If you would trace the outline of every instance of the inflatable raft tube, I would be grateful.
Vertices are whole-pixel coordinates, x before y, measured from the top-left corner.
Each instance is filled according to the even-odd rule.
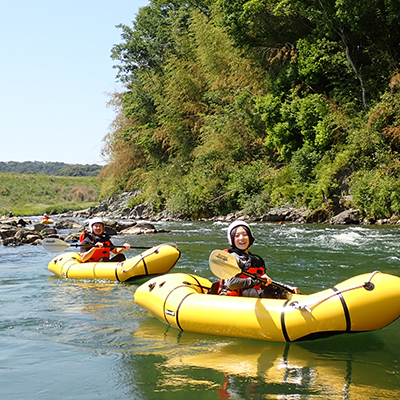
[[[400,316],[400,277],[377,272],[353,277],[329,289],[309,295],[289,295],[289,299],[262,299],[206,294],[212,283],[208,280],[194,275],[177,273],[159,276],[138,287],[135,293],[135,302],[160,320],[174,327],[185,331],[279,342],[289,342],[328,336],[340,333],[370,331],[380,329],[391,323]]]
[[[149,275],[164,274],[170,270],[176,263],[180,256],[180,251],[175,247],[169,244],[163,244],[149,249],[139,255],[121,262],[81,262],[79,253],[73,252],[69,252],[59,255],[49,262],[48,269],[57,276],[64,278],[83,279],[98,279],[114,281],[125,281]]]

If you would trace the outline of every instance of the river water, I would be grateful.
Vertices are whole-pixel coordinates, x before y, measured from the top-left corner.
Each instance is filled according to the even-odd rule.
[[[380,331],[335,336],[330,338],[284,344],[182,332],[158,321],[134,303],[134,294],[137,286],[146,280],[130,283],[66,280],[52,275],[47,268],[48,263],[58,253],[50,253],[40,246],[25,245],[13,248],[0,246],[0,399],[72,399],[76,400],[111,399],[192,399],[391,399],[400,398],[400,344],[399,337],[400,319]],[[321,290],[355,275],[376,270],[400,276],[400,258],[398,254],[400,232],[398,227],[336,227],[317,225],[281,225],[258,223],[251,224],[256,241],[251,250],[266,260],[269,275],[275,280],[297,285],[305,294]],[[208,257],[211,250],[227,248],[226,232],[227,224],[206,222],[156,223],[158,229],[169,229],[170,233],[132,237],[114,237],[114,244],[128,242],[133,246],[151,246],[165,242],[175,242],[183,254],[172,271],[193,273],[215,280],[208,267]],[[131,249],[127,254],[133,256],[138,252]]]

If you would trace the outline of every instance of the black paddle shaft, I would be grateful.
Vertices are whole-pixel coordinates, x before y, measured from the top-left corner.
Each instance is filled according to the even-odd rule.
[[[294,289],[291,288],[286,285],[280,283],[275,281],[271,281],[271,284],[291,293],[295,293]],[[265,283],[267,283],[267,280],[256,275],[248,272],[242,271],[241,273],[245,275],[253,278]]]

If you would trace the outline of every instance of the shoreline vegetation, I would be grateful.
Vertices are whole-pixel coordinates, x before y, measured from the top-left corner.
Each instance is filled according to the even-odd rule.
[[[140,192],[135,205],[150,204],[155,213],[167,211],[195,220],[241,212],[252,217],[269,214],[269,210],[284,206],[310,210],[317,220],[329,220],[343,210],[358,210],[360,218],[367,221],[389,220],[400,213],[400,4],[398,0],[357,2],[287,1],[234,0],[183,2],[159,2],[150,0],[148,6],[140,8],[131,25],[120,25],[121,41],[112,48],[112,57],[124,90],[110,97],[110,104],[118,113],[104,142],[103,154],[110,160],[100,174],[103,200],[113,193]]]
[[[107,228],[112,235],[120,234],[127,235],[154,234],[165,231],[156,229],[152,222],[167,221],[186,221],[187,219],[178,214],[164,211],[160,213],[154,213],[150,205],[141,204],[131,207],[132,201],[139,194],[134,192],[125,192],[118,196],[114,195],[104,200],[100,204],[79,210],[72,210],[54,215],[56,222],[50,225],[42,223],[32,224],[28,217],[16,217],[8,218],[4,215],[0,219],[0,244],[7,246],[17,246],[26,244],[41,245],[43,238],[52,237],[61,239],[67,242],[77,242],[84,227],[81,223],[76,222],[75,218],[88,219],[98,216],[103,217]],[[353,209],[344,210],[328,220],[320,219],[322,214],[316,214],[302,207],[296,208],[286,205],[270,209],[268,213],[260,216],[252,216],[246,215],[241,212],[233,213],[223,216],[217,216],[206,219],[198,219],[197,221],[210,221],[230,222],[236,219],[241,219],[251,222],[265,222],[281,224],[290,223],[296,224],[317,223],[335,225],[400,225],[400,218],[394,215],[391,219],[374,220],[362,218],[357,210]],[[75,229],[75,232],[70,232],[66,237],[62,236],[63,229]]]
[[[394,214],[389,218],[364,217],[359,210],[351,207],[352,202],[348,195],[342,200],[334,213],[323,210],[314,210],[308,209],[304,206],[297,207],[289,203],[273,207],[263,214],[246,214],[245,209],[223,215],[217,215],[206,218],[189,218],[183,214],[165,209],[161,211],[156,210],[151,203],[137,203],[142,197],[142,192],[128,192],[116,193],[99,202],[100,183],[96,177],[59,177],[42,175],[8,174],[0,173],[0,184],[2,188],[0,194],[0,217],[5,221],[11,211],[15,217],[24,219],[46,213],[60,219],[72,217],[89,219],[95,216],[99,216],[109,220],[172,221],[222,221],[229,222],[236,219],[243,219],[251,222],[300,223],[315,223],[337,225],[359,224],[364,225],[400,225],[400,217]]]
[[[84,228],[82,224],[77,222],[74,218],[89,219],[98,216],[103,217],[109,234],[114,235],[130,235],[153,234],[166,231],[156,229],[152,222],[167,221],[181,221],[186,219],[177,214],[165,212],[154,214],[151,208],[143,204],[130,208],[130,201],[138,194],[126,192],[118,196],[112,196],[106,199],[98,205],[76,211],[70,211],[54,215],[58,221],[51,225],[40,223],[32,224],[28,217],[18,217],[8,218],[4,216],[0,218],[0,244],[7,246],[17,246],[27,244],[40,245],[43,239],[50,237],[61,239],[68,243],[78,242],[81,233]],[[373,221],[362,218],[357,210],[351,209],[343,211],[329,220],[319,220],[308,210],[303,208],[299,209],[288,206],[282,206],[271,209],[266,215],[251,217],[240,212],[212,218],[199,221],[211,221],[230,222],[236,219],[241,219],[251,222],[265,222],[281,224],[290,223],[296,224],[313,223],[336,225],[352,225],[356,224],[367,225],[398,225],[400,220],[397,216],[387,219]],[[63,229],[68,229],[69,235],[65,236]],[[71,229],[76,230],[71,233]]]
[[[248,215],[242,211],[206,218],[195,219],[198,221],[216,221],[229,222],[239,218],[251,222],[296,223],[300,224],[309,223],[314,223],[336,225],[396,225],[400,224],[400,217],[393,215],[389,218],[378,219],[366,218],[362,216],[359,210],[351,208],[343,208],[336,213],[333,217],[326,213],[315,212],[304,207],[297,208],[290,204],[286,204],[281,206],[271,208],[267,213],[258,215]],[[57,215],[62,218],[74,217],[79,218],[91,218],[97,216],[112,220],[146,220],[151,222],[166,221],[192,221],[181,214],[165,210],[161,212],[155,212],[150,204],[139,204],[135,205],[137,197],[140,197],[140,193],[134,192],[124,192],[119,195],[113,195],[102,201],[99,205],[78,211],[72,211]]]
[[[47,214],[57,214],[71,210],[78,210],[98,204],[98,197],[100,189],[99,183],[97,177],[87,176],[76,176],[78,177],[31,174],[9,173],[0,173],[0,215],[8,216],[10,211],[16,216],[27,216]]]

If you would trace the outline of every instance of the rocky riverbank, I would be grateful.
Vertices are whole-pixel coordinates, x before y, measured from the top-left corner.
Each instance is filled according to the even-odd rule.
[[[56,223],[52,224],[44,224],[40,223],[34,224],[28,219],[18,218],[20,219],[12,218],[4,219],[0,220],[0,243],[6,246],[15,246],[27,244],[36,245],[40,245],[43,239],[49,237],[58,238],[71,243],[78,242],[80,236],[84,229],[87,228],[87,223],[83,225],[70,218],[60,217]],[[153,234],[167,231],[164,230],[157,230],[154,225],[149,222],[143,221],[128,221],[120,222],[110,219],[105,219],[105,229],[108,234],[112,236],[117,235],[130,235]]]
[[[106,230],[111,235],[127,235],[154,234],[162,231],[156,229],[152,222],[167,221],[183,221],[182,215],[165,211],[156,215],[148,205],[141,204],[132,208],[128,205],[137,194],[133,192],[125,192],[118,196],[111,196],[95,207],[91,207],[85,210],[73,211],[57,215],[57,221],[54,225],[34,224],[28,219],[5,218],[0,220],[0,243],[6,246],[14,246],[24,244],[40,244],[43,238],[51,236],[60,238],[69,242],[78,242],[81,232],[86,228],[78,223],[73,219],[89,219],[96,216],[103,217],[106,223]],[[297,208],[290,206],[281,206],[270,209],[266,214],[255,217],[247,216],[240,212],[212,218],[207,221],[216,221],[229,222],[239,218],[251,222],[298,223],[316,223],[336,225],[348,225],[352,224],[365,225],[375,224],[380,225],[399,225],[400,217],[393,216],[389,219],[374,220],[361,217],[360,212],[352,208],[348,209],[339,208],[337,214],[330,218],[327,212],[313,212],[303,207]]]
[[[362,217],[359,210],[351,208],[345,209],[346,201],[343,201],[336,209],[335,215],[331,218],[330,213],[321,211],[311,211],[304,207],[296,208],[288,205],[271,208],[266,214],[258,216],[247,216],[240,212],[211,218],[207,221],[221,221],[228,222],[238,219],[244,219],[251,222],[262,221],[267,222],[286,223],[316,223],[336,225],[347,225],[352,224],[369,225],[373,224],[380,225],[388,224],[395,225],[400,222],[400,218],[396,216],[386,219],[375,220]],[[138,195],[134,192],[125,192],[118,196],[111,196],[95,207],[91,207],[85,210],[70,212],[60,215],[62,217],[71,217],[90,218],[96,216],[111,219],[133,220],[162,221],[180,221],[185,219],[179,214],[165,211],[157,214],[154,213],[151,207],[145,204],[141,204],[132,208],[129,205],[132,199]]]

